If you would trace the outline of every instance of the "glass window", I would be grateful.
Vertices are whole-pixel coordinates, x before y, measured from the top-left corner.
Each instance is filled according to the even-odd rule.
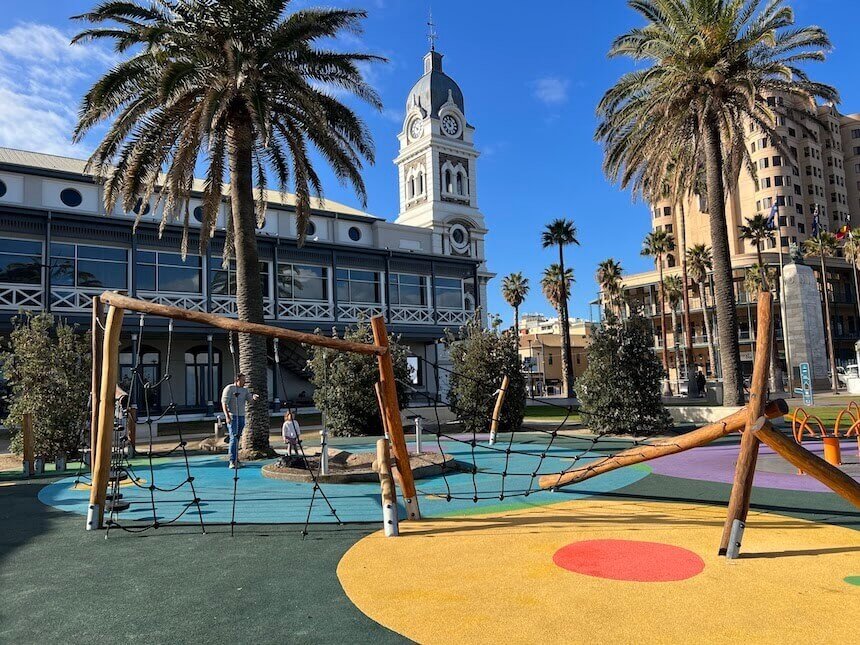
[[[463,309],[463,291],[462,280],[454,278],[443,278],[437,277],[435,280],[435,303],[437,308],[448,309]]]
[[[379,274],[372,271],[353,269],[344,269],[338,268],[336,274],[336,283],[338,303],[381,303],[381,296]]]
[[[33,284],[41,284],[42,266],[42,246],[41,242],[29,240],[23,240],[8,238],[0,238],[0,283]]]
[[[5,195],[7,191],[7,187],[5,183],[1,179],[0,181],[0,197],[1,199]]]
[[[213,295],[223,295],[236,296],[236,264],[235,260],[231,260],[227,269],[223,268],[221,257],[213,256],[211,260],[210,283],[210,290]],[[260,262],[260,276],[262,293],[264,298],[269,297],[269,267],[267,262]]]
[[[180,254],[164,252],[146,251],[139,251],[138,259],[137,285],[139,289],[163,292],[175,292],[202,293],[202,256],[188,254],[184,261]]]
[[[80,245],[64,243],[51,243],[51,280],[53,285],[59,286],[122,289],[128,289],[128,276],[127,249]]]
[[[423,307],[427,306],[427,280],[426,276],[392,273],[389,277],[389,292],[392,305],[410,305]]]
[[[422,386],[424,383],[424,376],[423,372],[422,359],[417,356],[409,355],[407,358],[407,364],[410,374],[411,382],[413,385]]]
[[[319,266],[280,263],[278,270],[278,292],[279,298],[287,300],[303,300],[328,301],[328,268]]]
[[[362,236],[361,230],[357,227],[353,226],[348,229],[348,235],[351,240],[356,242],[360,240]]]
[[[74,208],[79,206],[82,202],[82,195],[78,190],[71,188],[67,188],[61,191],[60,196],[61,202],[66,206]]]

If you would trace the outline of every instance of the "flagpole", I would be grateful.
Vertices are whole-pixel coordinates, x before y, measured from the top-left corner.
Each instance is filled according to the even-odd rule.
[[[779,295],[780,317],[781,325],[788,377],[788,388],[789,396],[793,398],[794,390],[793,370],[789,343],[789,331],[786,313],[785,302],[785,286],[783,273],[784,267],[781,240],[781,235],[777,245],[779,260],[779,284],[780,290]],[[778,352],[778,348],[774,345],[774,351]]]

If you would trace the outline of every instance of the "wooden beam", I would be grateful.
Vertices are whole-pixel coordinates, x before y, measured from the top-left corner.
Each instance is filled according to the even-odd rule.
[[[757,421],[752,430],[759,440],[767,445],[790,463],[830,488],[836,493],[851,503],[856,507],[860,508],[860,483],[845,473],[774,429],[770,422],[763,418]]]
[[[377,381],[374,385],[374,389],[376,394],[378,406],[380,411],[380,415],[382,422],[384,435],[387,440],[389,438],[389,434],[382,395],[381,383]]]
[[[28,477],[35,474],[35,453],[32,420],[32,413],[26,411],[22,416],[21,422],[22,442],[22,469],[24,475]]]
[[[768,377],[771,358],[772,322],[772,294],[768,291],[762,291],[758,294],[757,315],[756,346],[747,412],[748,416],[744,432],[741,439],[735,474],[719,549],[719,555],[728,554],[733,530],[737,533],[745,522],[749,508],[755,470],[759,451],[760,441],[750,429],[763,414],[768,390]],[[735,558],[740,539],[730,553]]]
[[[409,519],[420,519],[420,513],[409,455],[403,431],[391,355],[387,348],[389,343],[386,326],[382,316],[375,316],[370,319],[375,344],[386,350],[377,356],[385,423],[388,429],[390,442],[392,446],[403,491],[404,501],[406,506]]]
[[[93,470],[96,460],[97,439],[98,433],[99,403],[102,365],[102,345],[103,339],[102,326],[104,322],[104,316],[102,303],[99,297],[92,297],[92,311],[91,334],[92,356],[91,405],[90,452],[90,469]]]
[[[501,412],[509,385],[509,376],[505,375],[498,393],[494,408],[491,422],[489,444],[492,445],[495,441],[498,429]]]
[[[118,366],[119,343],[124,310],[112,305],[107,314],[102,352],[103,360],[102,376],[100,386],[98,431],[97,440],[97,459],[93,465],[93,472],[87,523],[87,530],[102,528],[107,487],[110,473],[115,412],[116,389]]]
[[[237,319],[150,302],[132,298],[115,292],[105,291],[100,297],[102,303],[127,310],[184,321],[194,322],[233,332],[253,334],[342,351],[380,356],[387,351],[387,347],[383,347],[315,334],[296,331],[274,326],[241,321]]]
[[[399,530],[396,491],[391,469],[391,459],[388,440],[380,438],[377,442],[376,460],[373,464],[373,468],[379,475],[383,513],[384,532],[386,537],[398,536]]]
[[[542,489],[555,488],[584,481],[598,475],[630,465],[644,462],[656,458],[681,452],[710,443],[717,439],[742,429],[747,421],[746,407],[715,423],[704,426],[673,438],[657,440],[647,445],[637,446],[563,473],[545,475],[540,478],[539,484]],[[783,399],[769,402],[764,412],[770,419],[786,415],[789,408]]]

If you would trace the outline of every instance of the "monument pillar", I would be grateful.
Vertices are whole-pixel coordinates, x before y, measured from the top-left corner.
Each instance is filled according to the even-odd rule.
[[[829,371],[826,350],[826,339],[823,321],[821,297],[816,278],[811,267],[794,262],[783,267],[784,294],[784,308],[791,336],[785,340],[792,358],[794,377],[798,378],[800,364],[805,362],[810,364],[814,389],[830,389]]]

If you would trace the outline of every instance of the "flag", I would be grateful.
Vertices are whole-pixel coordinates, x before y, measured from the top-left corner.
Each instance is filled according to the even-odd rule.
[[[850,222],[850,215],[849,213],[846,219],[846,223],[837,231],[836,236],[839,241],[850,235],[852,229]]]
[[[779,207],[778,202],[775,200],[768,216],[767,220],[767,224],[768,228],[772,230],[776,229],[776,220],[778,215]]]
[[[819,214],[819,206],[816,204],[814,207],[813,212],[812,233],[812,237],[819,237],[821,232],[821,226]]]

